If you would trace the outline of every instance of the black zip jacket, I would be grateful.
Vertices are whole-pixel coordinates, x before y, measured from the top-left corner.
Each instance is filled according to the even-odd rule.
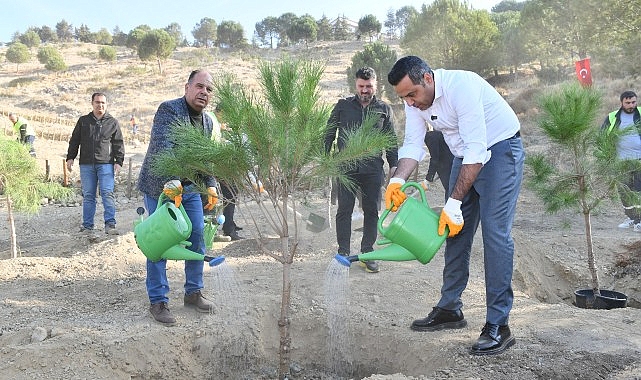
[[[79,164],[112,164],[116,163],[123,166],[125,152],[122,133],[118,121],[106,112],[101,119],[96,119],[92,111],[88,114],[80,117],[75,126],[70,139],[67,155],[67,160],[76,158],[80,149]]]
[[[337,144],[339,152],[345,147],[345,132],[360,127],[367,114],[371,113],[380,115],[376,128],[396,136],[393,121],[393,112],[390,106],[374,97],[366,107],[362,107],[356,95],[347,98],[339,100],[332,111],[328,123],[329,127],[325,139],[325,146],[326,152],[330,152],[333,143],[336,139],[336,131],[339,130]],[[381,156],[377,156],[359,162],[356,168],[350,170],[350,173],[371,174],[380,174],[383,167],[383,160]],[[398,148],[395,147],[390,149],[386,150],[386,159],[390,168],[397,166],[398,156]]]

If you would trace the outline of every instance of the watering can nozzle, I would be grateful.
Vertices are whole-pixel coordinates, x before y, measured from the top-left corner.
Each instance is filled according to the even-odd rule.
[[[349,256],[345,256],[340,254],[336,254],[338,255],[335,255],[335,259],[341,264],[345,266],[350,267],[352,262],[360,261],[357,255]]]
[[[223,255],[215,257],[207,256],[204,257],[204,261],[208,262],[210,267],[218,266],[218,265],[222,264],[225,260],[225,256]]]

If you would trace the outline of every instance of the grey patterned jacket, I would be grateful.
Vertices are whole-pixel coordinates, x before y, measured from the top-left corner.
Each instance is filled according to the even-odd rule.
[[[151,166],[153,157],[164,150],[171,149],[174,145],[170,140],[171,127],[177,124],[191,124],[187,103],[184,97],[183,97],[161,103],[154,117],[150,140],[145,158],[139,175],[138,184],[138,189],[142,192],[157,199],[162,192],[164,184],[168,181],[174,179],[182,179],[177,177],[163,176],[159,176],[154,173]],[[212,119],[208,116],[206,112],[203,112],[203,118],[204,134],[211,139],[213,125]],[[216,186],[216,179],[212,176],[203,176],[203,181],[208,187],[212,186]]]

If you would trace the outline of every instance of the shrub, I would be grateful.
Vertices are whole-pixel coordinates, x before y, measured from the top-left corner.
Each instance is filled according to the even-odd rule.
[[[111,62],[116,60],[116,49],[110,46],[102,46],[99,50],[98,55],[99,59],[106,61]]]
[[[39,49],[37,54],[37,58],[38,60],[41,64],[45,64],[49,61],[51,57],[59,56],[59,52],[58,51],[55,47],[51,46],[46,46]]]
[[[67,66],[62,57],[62,56],[59,55],[57,56],[52,57],[46,62],[45,67],[46,69],[52,71],[63,71],[67,69]]]

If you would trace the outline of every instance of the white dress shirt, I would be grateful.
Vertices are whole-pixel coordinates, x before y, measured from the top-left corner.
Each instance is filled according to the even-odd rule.
[[[439,69],[434,71],[435,98],[432,105],[424,111],[405,104],[406,121],[404,142],[399,151],[399,158],[410,158],[420,161],[427,155],[423,147],[427,121],[443,134],[446,142],[455,157],[463,158],[463,164],[487,163],[492,153],[487,149],[496,143],[514,136],[520,129],[519,120],[509,105],[495,89],[476,73],[468,71]]]

